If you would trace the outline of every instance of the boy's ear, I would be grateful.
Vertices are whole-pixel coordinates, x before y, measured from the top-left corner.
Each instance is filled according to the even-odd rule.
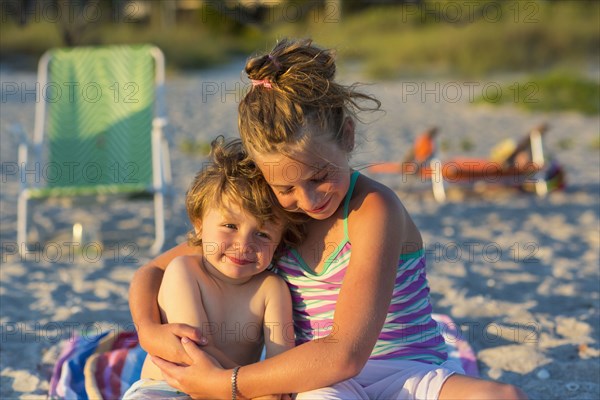
[[[342,132],[342,147],[346,152],[350,153],[354,149],[355,141],[355,125],[354,120],[350,117],[346,117],[343,123]]]
[[[196,222],[198,223],[193,224],[195,234],[198,236],[201,234],[201,222]]]

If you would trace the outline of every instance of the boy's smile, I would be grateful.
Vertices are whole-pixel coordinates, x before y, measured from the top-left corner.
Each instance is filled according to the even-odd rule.
[[[261,227],[256,219],[243,211],[240,207],[234,204],[225,204],[218,208],[212,208],[206,211],[203,217],[201,231],[203,251],[203,262],[208,272],[220,280],[236,284],[245,282],[253,276],[265,270],[270,264],[275,250],[281,238],[284,226],[268,223]]]

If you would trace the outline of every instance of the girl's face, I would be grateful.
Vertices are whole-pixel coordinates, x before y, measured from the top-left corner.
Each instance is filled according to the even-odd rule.
[[[311,140],[304,150],[294,152],[289,157],[280,153],[254,154],[253,157],[276,196],[280,204],[288,211],[304,213],[317,220],[325,220],[334,214],[342,202],[348,190],[350,182],[350,169],[348,163],[346,151],[342,150],[337,143],[324,139],[320,136]]]
[[[274,252],[280,242],[283,231],[283,226],[269,223],[261,227],[256,219],[234,204],[225,204],[220,208],[212,208],[206,211],[202,221],[202,236],[203,258],[204,264],[211,274],[222,280],[232,283],[244,283],[253,276],[265,270],[269,265],[273,257]]]

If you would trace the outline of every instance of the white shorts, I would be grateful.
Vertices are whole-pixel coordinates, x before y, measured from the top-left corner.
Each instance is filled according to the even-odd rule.
[[[392,360],[372,360],[367,362],[360,374],[353,378],[339,383],[330,387],[304,392],[297,395],[296,400],[394,400],[415,399],[424,400],[437,399],[442,386],[446,379],[455,373],[465,374],[458,361],[451,360],[439,365],[428,364],[414,361]],[[170,386],[166,381],[147,379],[141,379],[133,384],[123,396],[123,400],[191,399],[186,394]]]
[[[175,399],[179,400],[192,398],[175,388],[170,386],[166,381],[150,379],[140,379],[133,384],[125,393],[123,396],[123,400],[162,400]]]
[[[438,399],[439,394],[444,383],[450,376],[456,373],[465,374],[459,362],[452,360],[447,361],[440,365],[427,364],[415,361],[393,360],[370,360],[356,377],[339,383],[330,387],[310,391],[298,394],[298,400],[391,400],[407,399],[432,400]]]

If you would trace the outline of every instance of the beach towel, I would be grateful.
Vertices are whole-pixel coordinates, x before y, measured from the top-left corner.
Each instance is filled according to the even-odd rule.
[[[139,380],[143,363],[146,353],[140,346],[136,332],[122,332],[108,331],[96,335],[76,334],[70,339],[62,343],[62,351],[54,367],[50,382],[49,397],[53,399],[120,399],[127,390],[135,381]],[[448,315],[434,313],[433,317],[438,323],[447,345],[448,357],[460,362],[467,375],[478,377],[479,375],[476,357],[471,347],[460,332],[457,325]]]
[[[49,395],[50,399],[120,399],[133,382],[139,380],[146,353],[139,345],[137,333],[133,331],[118,332],[108,331],[97,335],[75,334],[63,343],[62,351],[54,367],[50,382]]]

